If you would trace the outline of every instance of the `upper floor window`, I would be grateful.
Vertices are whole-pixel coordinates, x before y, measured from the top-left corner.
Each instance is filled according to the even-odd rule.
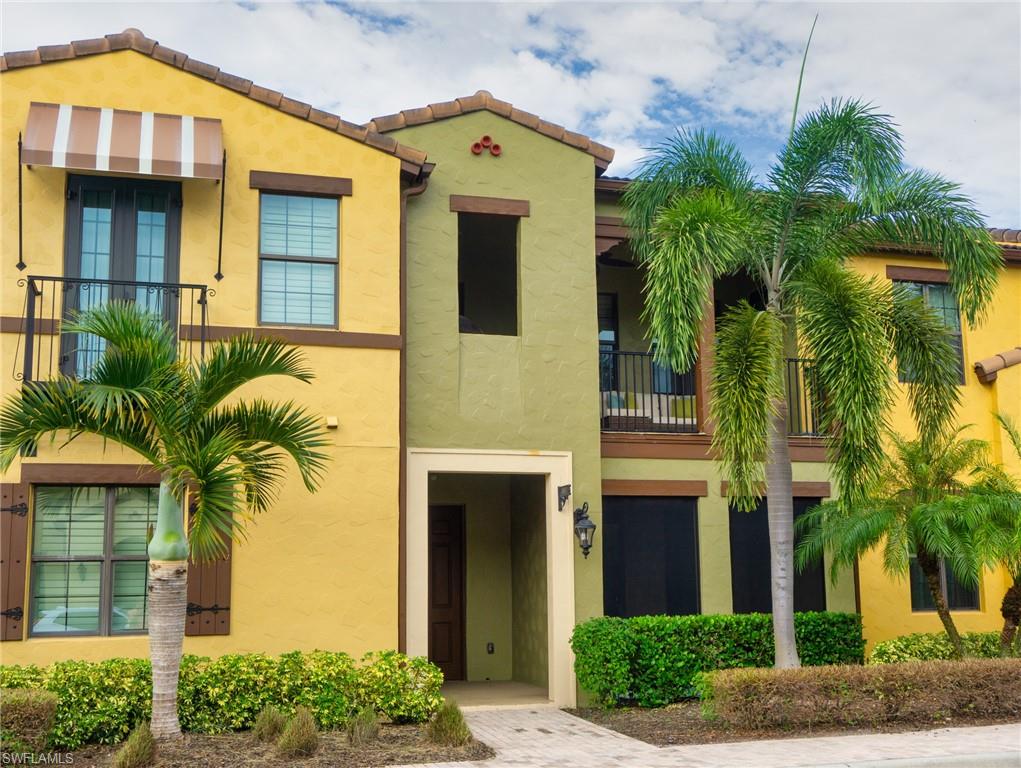
[[[285,195],[263,192],[261,196],[260,217],[260,322],[266,324],[320,326],[336,327],[337,323],[339,201],[334,197],[319,197],[303,195]]]
[[[962,331],[959,311],[956,296],[950,285],[943,283],[937,283],[897,281],[913,295],[922,297],[926,305],[936,313],[950,333],[951,337],[951,343],[956,352],[958,360],[959,382],[964,384],[964,365]],[[906,382],[911,380],[911,373],[901,368],[899,372],[899,381]]]
[[[518,232],[519,220],[518,216],[459,212],[458,217],[458,296],[460,332],[514,336],[519,333],[518,312]]]
[[[158,495],[156,487],[38,486],[35,492],[32,556],[30,631],[32,635],[105,635],[146,632],[147,626],[147,545],[150,528],[155,524]]]
[[[980,605],[977,585],[969,587],[962,584],[941,559],[939,565],[940,589],[949,610],[980,610]],[[915,612],[936,611],[935,605],[924,575],[913,555],[910,560],[910,576],[911,610]]]

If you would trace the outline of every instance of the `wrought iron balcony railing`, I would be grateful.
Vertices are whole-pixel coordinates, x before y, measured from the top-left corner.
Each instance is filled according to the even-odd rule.
[[[605,349],[600,352],[601,425],[603,431],[693,433],[699,431],[697,420],[695,379],[693,371],[678,373],[656,362],[651,352],[625,352]]]
[[[678,373],[656,362],[651,352],[628,352],[604,349],[600,351],[601,429],[608,432],[643,432],[694,433],[700,430],[697,417],[697,390],[694,371]],[[817,378],[811,359],[789,358],[785,364],[785,383],[788,411],[787,419],[789,436],[821,436],[820,417],[817,400]]]
[[[28,276],[17,283],[26,288],[25,308],[19,342],[23,346],[20,371],[15,369],[15,378],[25,381],[44,380],[59,374],[84,378],[101,357],[105,344],[103,340],[89,334],[70,333],[64,326],[76,312],[99,306],[113,300],[137,302],[160,316],[174,329],[181,357],[191,359],[204,354],[208,317],[208,299],[216,292],[204,285],[42,276]]]

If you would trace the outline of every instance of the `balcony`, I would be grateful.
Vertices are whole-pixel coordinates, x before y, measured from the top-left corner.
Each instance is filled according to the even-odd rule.
[[[698,433],[698,393],[694,371],[679,373],[655,361],[653,354],[648,352],[626,352],[603,349],[600,353],[600,377],[601,429],[605,432],[666,433]],[[812,393],[818,391],[816,375],[810,359],[788,358],[785,364],[785,382],[788,410],[788,434],[793,437],[821,437],[818,407]]]
[[[208,317],[207,301],[215,292],[204,285],[63,277],[31,276],[18,281],[27,289],[19,345],[23,345],[21,369],[15,371],[15,378],[23,381],[46,380],[60,374],[77,377],[85,377],[102,356],[106,344],[103,340],[89,334],[70,333],[63,328],[74,312],[96,307],[112,300],[133,301],[158,314],[174,329],[182,359],[202,358],[206,341]]]

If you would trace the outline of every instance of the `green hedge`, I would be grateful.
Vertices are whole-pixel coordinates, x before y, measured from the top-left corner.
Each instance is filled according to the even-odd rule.
[[[341,728],[356,709],[369,704],[380,714],[396,722],[423,722],[441,706],[442,672],[423,658],[410,658],[393,651],[366,655],[358,666],[348,654],[320,651],[308,653],[292,652],[275,658],[262,654],[230,654],[215,659],[185,655],[182,661],[178,695],[178,713],[183,730],[213,734],[250,728],[259,712],[269,704],[291,713],[298,706],[309,707],[321,728]],[[60,697],[49,743],[55,748],[74,749],[86,743],[119,743],[137,723],[149,719],[151,712],[151,668],[148,659],[113,659],[99,662],[59,661],[45,668],[0,666],[0,688],[36,688],[49,690]]]
[[[918,633],[906,635],[877,643],[869,656],[868,663],[875,664],[912,661],[947,660],[953,659],[953,649],[945,632],[937,633]],[[974,632],[961,635],[967,657],[976,658],[998,658],[1000,654],[1000,632]]]
[[[571,640],[579,685],[608,707],[631,701],[645,707],[662,706],[695,694],[694,679],[701,672],[737,667],[760,667],[772,665],[774,656],[771,615],[766,614],[735,615],[645,616],[627,619],[608,617],[594,619],[576,626]],[[864,642],[860,615],[820,611],[795,614],[795,627],[800,655],[804,665],[859,664],[863,662]]]

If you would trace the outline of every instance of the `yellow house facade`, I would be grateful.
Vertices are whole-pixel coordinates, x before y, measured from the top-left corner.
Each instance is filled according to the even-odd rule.
[[[120,34],[4,56],[0,113],[3,146],[0,212],[4,259],[1,284],[3,395],[29,380],[87,368],[97,351],[59,331],[67,312],[116,296],[147,303],[176,325],[183,353],[195,357],[202,345],[245,332],[278,336],[298,345],[318,377],[310,386],[271,378],[249,385],[240,395],[296,402],[324,418],[331,440],[329,470],[318,493],[307,494],[296,472],[286,479],[273,511],[256,519],[228,561],[189,569],[188,654],[327,648],[359,653],[397,645],[399,504],[402,213],[406,191],[421,183],[425,157],[418,151],[157,44],[134,29]],[[3,478],[4,665],[148,654],[144,625],[144,537],[155,512],[154,478],[137,456],[84,435],[65,446],[62,439],[17,462]],[[21,142],[21,167],[12,148]]]

